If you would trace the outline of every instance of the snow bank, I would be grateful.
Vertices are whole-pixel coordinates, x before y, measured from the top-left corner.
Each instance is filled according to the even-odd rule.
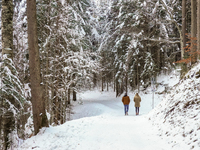
[[[154,126],[160,130],[160,136],[164,138],[171,144],[173,148],[182,149],[188,149],[200,150],[200,124],[199,120],[200,116],[200,64],[198,64],[186,74],[185,78],[179,81],[179,83],[175,86],[173,88],[170,92],[156,108],[149,113],[149,118],[153,123]]]

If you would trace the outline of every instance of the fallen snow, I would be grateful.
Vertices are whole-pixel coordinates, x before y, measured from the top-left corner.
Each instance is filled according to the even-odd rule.
[[[166,94],[166,96],[163,100],[149,115],[149,119],[153,122],[154,126],[158,129],[162,138],[170,144],[173,148],[190,150],[188,149],[196,150],[200,150],[200,121],[199,123],[200,115],[200,64],[198,64],[188,72],[183,79],[179,81],[177,85],[173,87],[169,94]]]
[[[164,141],[160,139],[156,130],[152,128],[152,124],[148,119],[146,114],[152,109],[151,104],[151,94],[144,95],[144,94],[141,95],[142,99],[140,114],[140,116],[135,116],[134,104],[133,101],[130,102],[129,116],[124,116],[124,112],[122,103],[120,98],[115,98],[115,92],[105,92],[103,93],[96,91],[92,92],[87,92],[82,95],[82,104],[78,104],[73,108],[74,115],[72,116],[74,120],[67,122],[62,125],[54,127],[44,128],[41,130],[39,134],[25,141],[18,150],[29,150],[33,149],[38,150],[114,150],[112,149],[119,150],[135,149],[138,150],[169,150],[170,148]],[[132,92],[130,95],[131,101],[134,95]]]
[[[188,120],[190,116],[193,120],[191,123],[189,120],[181,123],[182,120],[176,120],[180,121],[181,127],[184,127],[187,134],[185,139],[181,136],[182,130],[177,124],[173,126],[168,123],[163,122],[164,116],[164,110],[169,103],[168,100],[168,94],[161,94],[163,95],[155,94],[154,97],[154,103],[157,107],[152,111],[152,96],[151,87],[144,92],[147,94],[139,93],[142,99],[140,111],[140,115],[136,117],[133,99],[135,93],[133,92],[129,93],[131,100],[129,107],[129,115],[124,117],[123,105],[121,101],[121,97],[116,98],[114,92],[87,91],[79,95],[79,102],[74,104],[72,119],[64,124],[56,127],[43,128],[38,135],[32,137],[24,142],[17,150],[76,150],[133,150],[173,150],[188,149],[192,147],[196,150],[200,148],[198,141],[200,133],[196,128],[199,124],[190,113],[187,117]],[[172,73],[177,76],[162,76],[156,80],[160,82],[170,85],[175,84],[179,81],[176,73]],[[189,146],[186,145],[188,141],[192,142],[191,139],[197,139],[194,143]],[[157,87],[157,91],[161,92],[164,88],[161,85]],[[200,114],[198,110],[195,109],[191,112]],[[178,118],[179,114],[172,114]],[[167,97],[162,102],[163,97]],[[179,119],[184,119],[182,115]],[[190,134],[192,128],[194,131]],[[172,92],[176,92],[175,88]],[[168,135],[165,135],[166,130]]]

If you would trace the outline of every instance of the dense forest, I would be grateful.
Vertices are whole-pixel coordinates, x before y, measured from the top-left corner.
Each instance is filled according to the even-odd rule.
[[[197,62],[200,53],[200,2],[197,0],[97,0],[59,0],[0,0],[1,12],[0,14],[1,18],[0,71],[0,149],[8,149],[12,143],[14,137],[25,139],[38,133],[40,128],[51,125],[55,126],[63,123],[70,119],[71,101],[77,101],[77,94],[82,91],[98,88],[103,91],[114,90],[117,97],[129,90],[143,90],[151,84],[161,72],[168,73],[174,68],[180,67],[182,76]],[[31,129],[32,132],[26,133],[27,129]]]

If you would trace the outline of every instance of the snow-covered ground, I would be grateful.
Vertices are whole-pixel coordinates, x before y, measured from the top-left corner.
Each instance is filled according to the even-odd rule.
[[[73,113],[73,120],[65,123],[65,124],[56,127],[44,128],[38,135],[31,138],[25,141],[19,150],[27,150],[31,149],[40,150],[114,150],[127,150],[131,149],[140,150],[169,150],[170,148],[163,139],[161,141],[155,128],[154,130],[151,123],[148,119],[146,114],[152,109],[151,105],[152,99],[152,94],[142,95],[141,94],[142,100],[140,113],[140,117],[135,115],[134,104],[132,100],[130,104],[129,116],[125,116],[124,113],[123,105],[120,98],[115,98],[115,92],[106,92],[102,93],[97,91],[87,92],[82,95],[82,104],[80,105],[77,104],[74,108]],[[133,92],[130,95],[131,101],[133,98]]]
[[[162,116],[155,116],[161,111],[161,107],[158,107],[162,99],[168,96],[163,94],[154,94],[154,105],[157,106],[156,109],[152,110],[152,96],[151,87],[143,93],[139,93],[142,99],[140,111],[140,115],[136,117],[134,107],[133,98],[135,94],[134,92],[128,93],[131,99],[131,102],[129,106],[129,116],[124,115],[123,105],[121,101],[121,97],[116,98],[114,92],[109,92],[89,91],[83,93],[79,95],[79,102],[74,105],[72,119],[64,124],[56,127],[43,128],[38,135],[32,137],[24,142],[17,150],[72,150],[127,150],[182,150],[182,149],[186,150],[190,147],[186,147],[186,142],[178,136],[173,136],[179,134],[179,129],[174,129],[168,125],[164,126]],[[157,93],[164,90],[163,84],[167,84],[171,86],[175,85],[180,80],[177,76],[177,72],[174,72],[173,75],[165,76],[160,76],[157,81],[163,83],[157,89]],[[162,132],[172,130],[171,136],[162,135]],[[192,149],[199,150],[200,146],[197,143]],[[194,127],[187,124],[188,128],[192,129]],[[200,134],[194,131],[198,138]],[[161,105],[164,107],[165,104]]]
[[[164,138],[170,144],[174,147],[173,148],[189,150],[200,150],[200,63],[195,66],[187,73],[183,79],[179,81],[177,85],[172,88],[163,100],[154,110],[149,113],[149,119],[153,122],[154,126],[158,129],[160,133],[160,137]]]

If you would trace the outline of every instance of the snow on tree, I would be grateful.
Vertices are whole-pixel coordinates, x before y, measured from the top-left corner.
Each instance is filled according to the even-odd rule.
[[[2,54],[1,56],[2,60],[0,63],[0,118],[1,122],[0,129],[0,148],[3,149],[8,149],[11,145],[13,141],[12,136],[13,134],[17,134],[19,119],[24,107],[23,107],[26,100],[24,97],[24,94],[23,87],[19,78],[18,73],[13,62],[13,35],[13,4],[12,0],[10,1],[2,1],[2,9],[1,24],[2,28],[1,32],[2,32],[1,36],[2,40]]]

